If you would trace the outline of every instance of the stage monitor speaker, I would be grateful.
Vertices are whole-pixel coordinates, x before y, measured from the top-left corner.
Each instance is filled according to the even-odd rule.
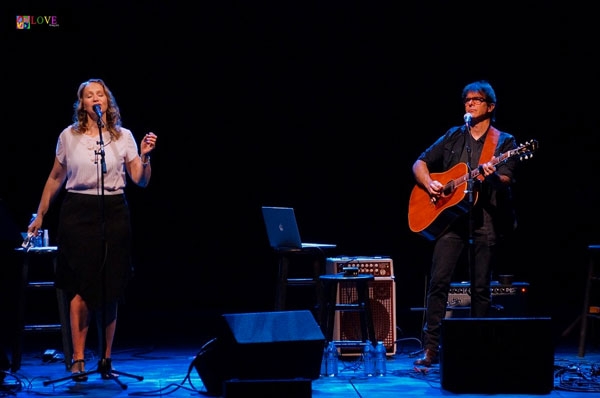
[[[222,395],[225,382],[232,379],[249,380],[318,379],[320,374],[320,367],[324,346],[324,337],[311,312],[307,310],[296,311],[226,314],[222,316],[217,337],[203,347],[194,360],[194,365],[209,395]]]
[[[554,351],[551,333],[551,318],[450,318],[442,320],[440,360],[440,379],[442,388],[450,392],[461,393],[494,394],[499,393],[548,394],[553,388]]]
[[[261,380],[242,380],[237,379],[225,381],[223,398],[247,398],[251,397],[270,398],[312,398],[312,389],[311,380],[307,379]]]
[[[370,305],[377,341],[382,341],[386,349],[386,355],[394,355],[396,351],[396,298],[395,281],[393,277],[377,277],[369,285],[369,295]],[[348,311],[338,312],[335,313],[334,334],[334,339],[341,341],[357,341],[362,339],[359,314],[356,312]],[[352,283],[341,282],[339,285],[338,296],[338,303],[343,304],[356,304],[358,300],[356,288]],[[340,351],[341,355],[361,355],[362,349],[355,347],[347,347],[341,346]]]

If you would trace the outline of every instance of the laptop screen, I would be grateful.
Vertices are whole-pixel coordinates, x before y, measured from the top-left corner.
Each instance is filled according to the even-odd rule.
[[[295,216],[294,209],[287,207],[274,207],[262,206],[263,216],[270,245],[274,248],[294,248],[298,249],[303,248],[335,248],[336,244],[312,243],[302,243]]]
[[[263,206],[262,208],[263,216],[270,245],[274,248],[288,247],[293,248],[301,248],[302,246],[301,240],[295,217],[294,209],[285,207],[271,207]]]

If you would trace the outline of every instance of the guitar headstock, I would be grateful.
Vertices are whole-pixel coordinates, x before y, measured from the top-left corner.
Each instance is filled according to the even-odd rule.
[[[537,140],[533,139],[532,139],[523,144],[522,144],[515,150],[515,154],[519,154],[519,160],[524,160],[529,159],[533,157],[533,153],[538,149],[539,145]]]

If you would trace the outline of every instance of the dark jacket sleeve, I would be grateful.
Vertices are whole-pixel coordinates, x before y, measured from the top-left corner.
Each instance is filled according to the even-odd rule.
[[[457,161],[460,155],[457,151],[457,143],[460,139],[461,133],[462,131],[460,127],[453,127],[439,138],[419,156],[418,160],[423,160],[431,171],[445,171]]]
[[[515,138],[511,135],[501,131],[498,144],[496,149],[495,156],[499,156],[501,154],[509,151],[513,149],[517,148]],[[514,178],[514,173],[519,161],[517,157],[513,157],[501,163],[496,166],[497,173],[508,176],[512,181]]]
[[[492,184],[493,188],[489,190],[490,198],[488,210],[492,216],[496,233],[500,239],[505,238],[514,232],[517,227],[517,217],[512,196],[512,188],[511,186],[515,179],[515,172],[519,161],[517,157],[513,157],[496,166],[496,173],[508,176],[511,180],[511,184]],[[501,132],[495,154],[497,156],[517,147],[515,139],[513,136],[507,133]]]

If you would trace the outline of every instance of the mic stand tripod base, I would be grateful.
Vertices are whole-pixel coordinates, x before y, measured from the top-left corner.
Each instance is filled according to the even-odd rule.
[[[111,358],[103,358],[99,360],[98,365],[97,371],[101,374],[102,379],[112,379],[124,389],[128,387],[118,379],[119,375],[133,378],[139,381],[143,381],[143,376],[139,376],[119,371],[112,369]]]
[[[101,358],[98,363],[97,369],[87,372],[77,373],[61,378],[53,380],[45,381],[43,383],[44,386],[55,383],[71,379],[77,381],[76,379],[85,377],[91,374],[100,373],[102,380],[114,380],[123,390],[127,389],[127,385],[123,383],[118,379],[120,375],[133,378],[139,381],[143,381],[144,377],[123,372],[112,369],[111,358]]]

